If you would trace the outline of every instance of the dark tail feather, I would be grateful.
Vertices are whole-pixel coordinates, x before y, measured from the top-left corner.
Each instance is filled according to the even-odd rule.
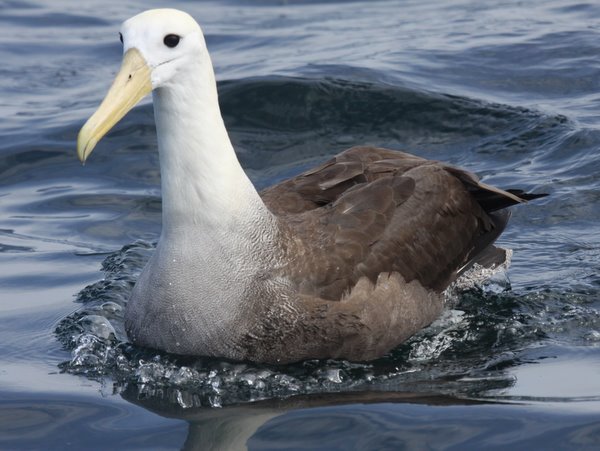
[[[503,190],[484,183],[480,181],[478,176],[466,170],[445,164],[444,168],[462,182],[466,188],[482,207],[488,213],[503,209],[519,203],[547,196],[549,194],[533,194],[517,189],[513,189]]]
[[[489,215],[494,225],[491,231],[481,236],[476,240],[474,248],[467,259],[467,264],[460,269],[457,275],[459,276],[469,269],[476,263],[487,268],[491,268],[502,264],[506,258],[506,251],[493,245],[494,242],[503,231],[507,224],[510,217],[510,211],[505,209],[511,206],[520,203],[516,200],[496,192],[489,191],[484,189],[480,189],[471,191],[474,197],[482,207]],[[538,194],[528,193],[522,190],[514,189],[510,189],[506,191],[524,201],[529,201],[549,195],[545,193]]]
[[[473,195],[477,201],[487,213],[497,211],[519,203],[513,199],[498,193],[485,190],[478,190],[473,191]],[[527,193],[522,190],[514,189],[505,190],[524,201],[528,201],[548,196],[548,194],[544,193],[539,194]]]
[[[522,190],[516,189],[508,189],[507,191],[513,194],[522,199],[529,201],[529,200],[533,200],[539,198],[547,197],[549,195],[546,193],[528,193]]]

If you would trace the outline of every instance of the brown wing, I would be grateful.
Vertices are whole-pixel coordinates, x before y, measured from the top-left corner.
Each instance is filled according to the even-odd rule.
[[[372,147],[353,147],[336,156],[322,165],[266,189],[260,193],[265,204],[277,215],[302,213],[332,203],[346,193],[348,189],[357,184],[363,184],[374,180],[389,173],[390,168],[386,167],[388,163],[392,164],[394,172],[399,174],[411,168],[427,163],[428,160],[402,152]]]
[[[276,214],[281,216],[298,245],[289,245],[290,258],[294,261],[294,274],[286,274],[297,283],[301,293],[331,300],[338,300],[353,288],[363,275],[375,283],[380,273],[397,272],[408,282],[415,279],[424,287],[440,292],[455,278],[458,271],[493,242],[505,226],[508,216],[486,212],[486,206],[493,205],[489,210],[501,208],[522,201],[515,195],[480,183],[476,176],[468,172],[434,161],[424,159],[408,154],[374,147],[354,147],[340,154],[321,166],[261,192],[265,204]]]

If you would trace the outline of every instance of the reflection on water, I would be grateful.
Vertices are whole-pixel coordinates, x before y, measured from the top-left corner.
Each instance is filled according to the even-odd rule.
[[[597,419],[600,399],[590,406],[595,412],[566,419],[556,412],[556,406],[532,406],[525,408],[516,404],[501,404],[496,402],[465,399],[426,393],[394,392],[390,393],[370,392],[327,394],[294,397],[281,400],[275,399],[214,410],[180,407],[156,398],[143,398],[135,390],[123,392],[123,396],[134,403],[168,418],[184,419],[189,425],[188,434],[183,446],[184,450],[242,450],[313,449],[320,450],[343,449],[427,449],[443,443],[445,448],[458,449],[504,448],[508,445],[523,449],[539,448],[560,449],[593,449],[600,437],[600,423]]]
[[[352,392],[297,396],[280,400],[276,398],[243,405],[231,406],[216,410],[183,408],[161,400],[156,397],[145,398],[140,396],[135,390],[126,390],[122,395],[127,400],[168,418],[180,418],[189,423],[188,435],[184,446],[185,450],[237,450],[246,449],[247,443],[252,450],[253,441],[261,441],[260,437],[269,435],[268,431],[271,420],[282,421],[281,415],[290,412],[302,414],[304,409],[310,409],[311,415],[319,415],[319,407],[364,404],[388,403],[399,404],[421,404],[433,406],[466,405],[480,405],[482,402],[428,394],[395,392],[391,393],[363,392]],[[352,430],[345,422],[334,420],[331,425],[335,429],[329,433],[337,434]],[[300,425],[294,427],[294,434],[305,436],[310,433],[312,426],[308,427]],[[336,446],[344,446],[340,440]],[[374,449],[379,447],[359,448],[362,449]],[[360,422],[360,416],[355,420]],[[262,449],[261,445],[256,449]]]
[[[201,450],[352,449],[408,449],[437,448],[441,442],[449,449],[505,449],[508,445],[521,449],[595,449],[600,438],[600,425],[597,414],[600,409],[599,403],[577,403],[571,407],[580,413],[565,415],[564,404],[522,405],[463,399],[424,393],[343,393],[293,397],[282,400],[275,399],[219,409],[183,408],[156,398],[140,398],[137,392],[124,391],[121,395],[135,406],[106,399],[103,404],[67,395],[49,395],[30,397],[3,392],[0,397],[0,445],[6,449],[34,449],[43,443],[43,449],[107,449],[170,449]]]

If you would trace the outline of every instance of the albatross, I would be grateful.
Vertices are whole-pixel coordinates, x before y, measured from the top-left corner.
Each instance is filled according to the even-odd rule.
[[[492,245],[508,223],[508,207],[541,196],[517,190],[503,190],[483,183],[473,174],[457,167],[397,151],[367,146],[350,148],[319,166],[258,193],[240,165],[221,116],[214,71],[200,26],[186,13],[171,9],[146,10],[124,22],[120,31],[124,54],[122,65],[103,102],[80,130],[77,143],[78,158],[84,163],[100,139],[145,96],[152,93],[160,162],[162,201],[162,229],[156,249],[137,280],[125,310],[125,329],[132,343],[180,355],[203,356],[276,364],[312,359],[335,358],[364,362],[380,357],[435,320],[444,307],[443,291],[469,266],[500,251]]]

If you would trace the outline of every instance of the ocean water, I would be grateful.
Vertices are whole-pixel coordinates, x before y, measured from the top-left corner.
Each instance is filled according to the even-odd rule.
[[[356,143],[387,146],[460,165],[480,174],[487,183],[549,193],[549,197],[513,209],[513,218],[498,244],[513,250],[511,266],[483,281],[454,288],[441,319],[387,356],[367,364],[316,360],[281,368],[205,359],[186,359],[139,349],[128,344],[122,328],[122,311],[136,276],[153,249],[161,228],[160,178],[152,109],[148,100],[134,110],[102,141],[84,168],[75,156],[76,133],[101,100],[120,64],[119,22],[145,9],[166,5],[156,1],[0,0],[0,387],[0,449],[484,449],[599,449],[600,433],[600,4],[574,1],[267,1],[172,1],[167,4],[188,11],[202,24],[217,73],[223,114],[241,162],[259,189],[293,175]]]

